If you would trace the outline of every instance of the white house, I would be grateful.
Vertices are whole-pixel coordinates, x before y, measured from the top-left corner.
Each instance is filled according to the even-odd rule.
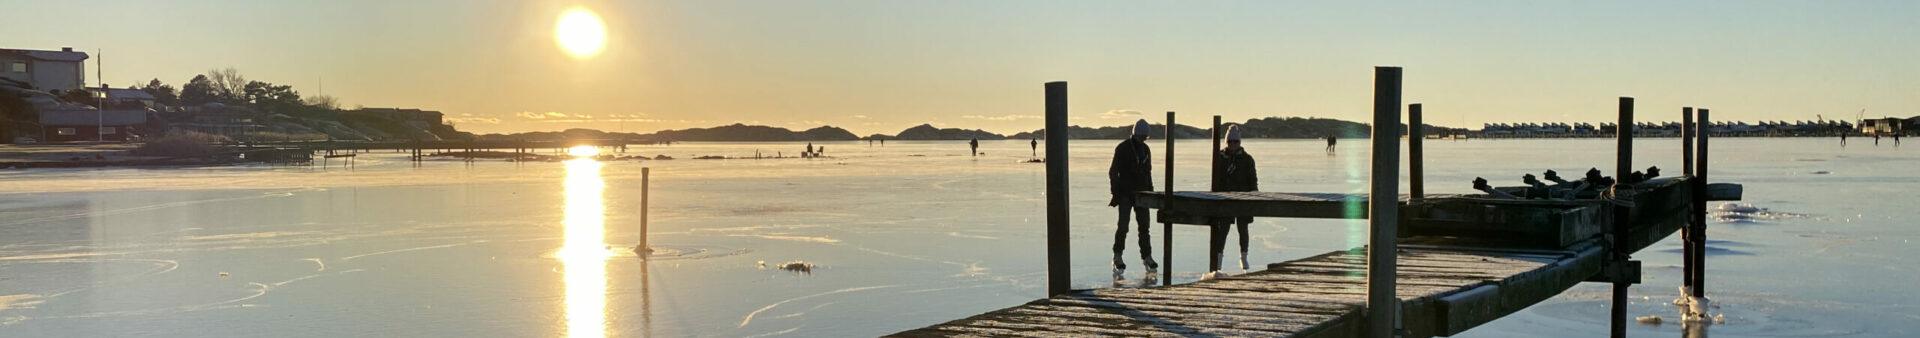
[[[37,90],[44,91],[53,89],[66,90],[83,88],[86,84],[84,80],[84,62],[90,56],[83,52],[78,52],[69,47],[64,47],[58,51],[11,49],[0,48],[0,78],[28,84]]]

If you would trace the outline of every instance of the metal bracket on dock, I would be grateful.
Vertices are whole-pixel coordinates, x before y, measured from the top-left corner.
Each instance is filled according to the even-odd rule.
[[[1642,262],[1635,260],[1627,260],[1629,261],[1609,262],[1601,266],[1602,270],[1584,281],[1588,282],[1620,283],[1637,284],[1641,284],[1642,270]]]

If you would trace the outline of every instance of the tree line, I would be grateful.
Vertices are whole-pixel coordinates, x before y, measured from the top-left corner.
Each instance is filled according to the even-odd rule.
[[[178,89],[155,78],[144,86],[132,86],[128,88],[143,91],[155,97],[156,103],[169,106],[200,106],[210,103],[219,103],[230,106],[246,106],[264,113],[282,113],[292,115],[301,115],[338,109],[338,99],[327,95],[303,96],[289,85],[279,85],[264,81],[248,80],[236,68],[211,69],[204,74],[196,75]]]

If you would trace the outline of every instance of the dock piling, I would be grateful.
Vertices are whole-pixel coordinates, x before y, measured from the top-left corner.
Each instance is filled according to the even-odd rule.
[[[1163,185],[1165,197],[1171,202],[1173,191],[1174,166],[1175,112],[1168,110],[1165,128],[1166,148],[1164,159],[1165,164]],[[1162,285],[1172,285],[1173,262],[1172,255],[1172,236],[1173,223],[1163,217],[1159,217],[1163,227],[1163,243],[1162,248],[1163,256],[1161,269],[1162,275]]]
[[[1616,193],[1627,185],[1628,173],[1632,172],[1632,142],[1634,130],[1633,104],[1635,99],[1629,97],[1619,97],[1618,123],[1616,129],[1617,153],[1615,173],[1616,183],[1614,188]],[[1614,212],[1611,251],[1613,259],[1611,265],[1615,268],[1625,267],[1630,255],[1623,244],[1629,237],[1630,209],[1617,201],[1613,204]],[[1613,283],[1611,311],[1611,337],[1622,338],[1626,337],[1627,305],[1628,290],[1632,284],[1628,281],[1617,277],[1623,275],[1615,273]]]
[[[1398,67],[1376,67],[1372,140],[1372,157],[1369,226],[1370,230],[1367,251],[1367,325],[1369,338],[1390,338],[1398,336],[1400,302],[1396,295],[1397,257],[1397,233],[1398,176],[1400,113],[1402,70]]]
[[[639,242],[635,250],[637,255],[645,261],[652,251],[648,240],[649,226],[650,167],[643,167],[642,171],[641,190]]]
[[[1210,165],[1209,188],[1214,187],[1220,179],[1219,174],[1218,160],[1225,131],[1221,129],[1221,116],[1214,114],[1210,134],[1212,145],[1208,154],[1213,157],[1209,161]],[[1209,225],[1209,272],[1219,270],[1223,262],[1220,253],[1224,253],[1225,241],[1211,240],[1217,238],[1225,238],[1229,225]]]
[[[1694,175],[1694,152],[1693,137],[1697,132],[1693,129],[1695,112],[1693,107],[1683,107],[1680,135],[1682,148],[1683,166],[1683,175],[1690,176]]]
[[[1683,107],[1680,138],[1682,147],[1683,167],[1683,176],[1694,176],[1694,155],[1693,136],[1697,133],[1694,129],[1694,107]],[[1688,225],[1681,230],[1683,241],[1683,281],[1682,286],[1690,289],[1694,286],[1692,270],[1695,264],[1694,246],[1692,244],[1694,237],[1692,219],[1689,215]],[[1697,194],[1695,198],[1703,198]]]
[[[1407,114],[1408,118],[1408,146],[1410,195],[1409,199],[1410,203],[1417,203],[1424,199],[1423,143],[1424,135],[1422,117],[1422,103],[1414,103],[1409,105]]]
[[[1709,157],[1709,141],[1710,127],[1708,109],[1702,108],[1696,110],[1698,117],[1695,121],[1699,127],[1696,131],[1697,152],[1695,173],[1698,180],[1694,185],[1695,205],[1696,213],[1693,226],[1693,232],[1696,237],[1691,243],[1694,249],[1692,253],[1694,265],[1691,270],[1693,284],[1691,290],[1693,297],[1704,297],[1705,274],[1704,269],[1704,252],[1707,239],[1706,230],[1707,202],[1706,193]]]
[[[1068,125],[1068,83],[1063,81],[1045,83],[1045,129],[1043,134],[1048,150],[1045,159],[1047,227],[1046,233],[1048,298],[1071,291],[1069,230],[1070,220],[1068,189]]]

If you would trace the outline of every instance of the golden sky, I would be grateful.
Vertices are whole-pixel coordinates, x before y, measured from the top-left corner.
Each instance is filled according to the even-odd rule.
[[[1069,80],[1076,125],[1118,125],[1174,109],[1193,122],[1218,114],[1230,121],[1269,116],[1311,116],[1363,120],[1369,111],[1373,65],[1405,66],[1407,102],[1424,102],[1429,124],[1476,127],[1485,122],[1608,121],[1617,96],[1636,96],[1643,120],[1676,120],[1681,106],[1711,107],[1717,119],[1776,120],[1851,119],[1865,108],[1869,117],[1920,115],[1920,25],[1912,22],[1920,1],[1784,2],[1544,2],[1530,1],[1313,3],[1277,2],[929,1],[352,1],[250,1],[75,2],[7,1],[8,12],[31,13],[0,21],[0,48],[104,50],[106,82],[118,88],[156,78],[176,86],[211,68],[235,67],[251,79],[291,85],[304,94],[335,95],[348,107],[405,107],[444,111],[463,130],[486,133],[589,128],[642,132],[743,122],[801,129],[825,124],[846,128],[858,134],[891,133],[922,123],[1008,133],[1041,128],[1042,82]],[[588,8],[605,23],[605,48],[591,58],[576,58],[561,48],[554,31],[564,9]]]

